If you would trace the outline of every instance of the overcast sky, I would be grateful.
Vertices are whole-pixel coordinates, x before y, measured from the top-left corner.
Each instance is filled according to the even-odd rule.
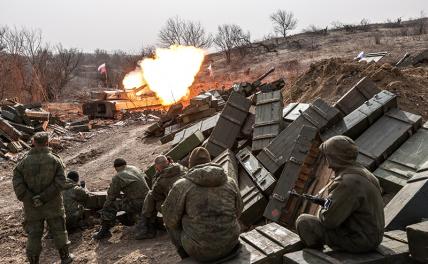
[[[208,32],[215,32],[218,25],[226,23],[234,23],[251,32],[253,39],[259,39],[272,32],[272,26],[268,16],[277,9],[285,9],[293,12],[298,20],[297,33],[311,24],[325,27],[335,21],[351,23],[357,23],[363,18],[367,18],[371,22],[382,22],[400,17],[404,19],[419,17],[422,10],[428,13],[428,0],[297,0],[293,1],[279,0],[167,0],[77,0],[70,1],[60,0],[0,0],[0,25],[33,28],[41,29],[45,40],[53,44],[61,42],[65,47],[76,47],[89,52],[97,48],[113,51],[119,49],[131,52],[138,51],[142,45],[156,45],[158,40],[157,33],[167,19],[177,15],[184,19],[199,21],[204,25]]]

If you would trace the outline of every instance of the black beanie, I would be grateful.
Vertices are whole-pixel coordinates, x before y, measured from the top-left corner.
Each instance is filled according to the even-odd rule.
[[[114,166],[115,168],[119,167],[124,166],[127,164],[125,160],[121,158],[118,158],[114,160]]]
[[[74,182],[78,182],[79,180],[79,176],[78,172],[74,171],[69,171],[67,175],[67,179],[68,178],[74,181]]]

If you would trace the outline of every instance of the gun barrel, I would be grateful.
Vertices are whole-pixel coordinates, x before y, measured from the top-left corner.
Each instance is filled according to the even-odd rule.
[[[255,82],[259,82],[261,81],[273,72],[275,71],[275,68],[273,67],[271,68],[265,73],[258,78]]]

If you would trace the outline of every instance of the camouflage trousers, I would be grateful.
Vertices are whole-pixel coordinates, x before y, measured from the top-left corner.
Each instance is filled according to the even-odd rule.
[[[82,226],[82,222],[84,221],[84,212],[83,210],[79,210],[75,212],[66,212],[66,228],[68,232],[72,231]]]
[[[140,199],[138,200],[116,200],[112,202],[106,202],[101,212],[102,225],[110,228],[114,226],[116,222],[116,216],[118,211],[124,211],[133,218],[136,218],[141,212],[143,205],[144,200]]]
[[[296,230],[302,241],[307,247],[316,248],[321,248],[326,245],[333,249],[341,250],[358,253],[363,252],[368,252],[374,249],[372,241],[368,241],[366,237],[363,237],[353,233],[345,227],[340,227],[333,229],[326,229],[322,224],[319,218],[315,216],[307,214],[301,214],[296,221]]]
[[[223,258],[228,256],[233,250],[237,243],[225,246],[225,247],[214,250],[210,249],[205,249],[201,247],[199,242],[193,240],[187,236],[183,231],[179,230],[175,230],[167,229],[167,231],[170,237],[171,241],[176,248],[178,252],[185,251],[189,256],[193,258],[199,262],[205,262],[209,263]]]
[[[26,251],[27,256],[39,256],[42,250],[41,241],[43,235],[44,229],[44,224],[46,220],[49,230],[53,237],[56,249],[60,249],[71,243],[68,239],[68,234],[66,230],[65,220],[64,217],[55,217],[57,218],[44,219],[33,221],[24,221],[24,229],[27,234],[28,238],[27,242]]]
[[[152,194],[152,191],[149,191],[146,196],[144,202],[143,206],[142,215],[149,219],[153,221],[155,221],[157,214],[161,209],[162,202],[158,201],[155,200]]]

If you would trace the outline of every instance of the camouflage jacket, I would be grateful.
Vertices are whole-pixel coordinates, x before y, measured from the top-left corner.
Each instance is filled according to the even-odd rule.
[[[68,216],[76,216],[81,214],[84,208],[86,203],[91,195],[87,189],[83,188],[73,181],[74,180],[66,179],[65,189],[63,192],[64,207],[67,218],[71,218]]]
[[[13,186],[16,196],[24,205],[25,221],[31,221],[64,216],[64,210],[61,192],[65,185],[64,165],[60,157],[52,153],[48,147],[38,147],[30,150],[28,154],[17,164],[13,171]],[[32,199],[34,195],[39,195],[43,205],[39,207],[34,208]]]
[[[163,202],[166,198],[170,190],[175,182],[183,177],[187,172],[187,168],[177,163],[172,163],[160,173],[157,174],[152,188],[152,192],[153,198],[157,201]]]
[[[191,168],[184,178],[176,182],[169,193],[162,207],[165,225],[169,229],[182,230],[181,238],[184,248],[189,255],[199,261],[211,261],[227,254],[238,242],[240,230],[238,219],[242,211],[242,201],[239,190],[234,180],[228,177],[221,166],[213,163],[199,165]]]
[[[132,201],[139,200],[142,204],[149,189],[146,182],[145,178],[145,174],[141,170],[134,166],[126,165],[124,169],[120,171],[114,176],[107,192],[106,204],[103,206],[109,205],[118,198],[121,198],[121,191],[124,195],[123,196],[124,201]]]
[[[353,252],[353,249],[357,249],[362,252],[375,248],[381,243],[384,231],[384,217],[383,200],[381,194],[381,189],[378,181],[373,174],[363,167],[359,165],[354,165],[337,172],[333,184],[329,187],[328,196],[332,203],[328,209],[322,209],[319,214],[320,221],[326,228],[335,233],[332,237],[346,237],[346,242],[341,241],[339,246]],[[329,241],[329,244],[335,245],[335,241]]]

